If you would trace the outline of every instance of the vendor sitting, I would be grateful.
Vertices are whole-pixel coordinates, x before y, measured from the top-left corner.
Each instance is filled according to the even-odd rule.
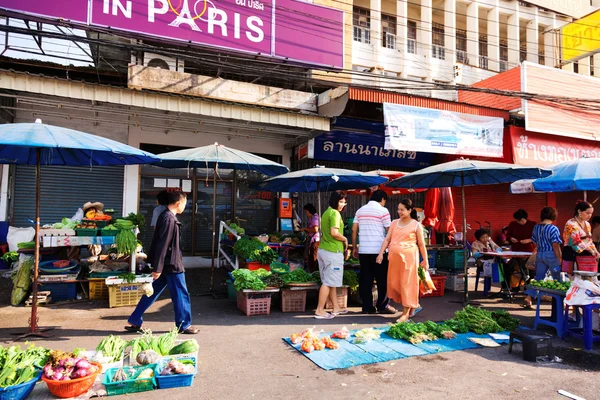
[[[499,246],[491,240],[489,230],[485,229],[479,229],[474,233],[476,240],[472,244],[472,249],[473,255],[477,262],[477,268],[479,273],[483,266],[482,260],[488,259],[492,259],[492,256],[486,256],[481,253],[488,252],[500,252],[501,250],[500,246]]]

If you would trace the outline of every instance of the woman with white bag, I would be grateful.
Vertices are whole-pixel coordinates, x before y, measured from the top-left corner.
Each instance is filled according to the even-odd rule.
[[[557,217],[557,213],[555,209],[551,207],[544,207],[541,212],[540,218],[541,222],[534,227],[532,238],[533,243],[536,245],[536,268],[535,281],[543,281],[548,272],[554,280],[560,280],[562,253],[561,249],[562,241],[559,230],[553,223]],[[529,289],[525,292],[527,295],[524,302],[524,307],[528,308],[532,308],[532,298],[537,296],[537,290]]]

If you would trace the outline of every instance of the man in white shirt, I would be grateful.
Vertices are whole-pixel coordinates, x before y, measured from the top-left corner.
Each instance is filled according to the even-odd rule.
[[[363,313],[373,313],[377,312],[394,314],[398,311],[389,305],[389,300],[387,296],[387,283],[388,265],[387,254],[380,265],[375,262],[391,223],[390,213],[385,207],[387,195],[383,190],[376,190],[372,194],[369,202],[357,211],[353,222],[352,233],[353,256],[359,258],[361,267],[359,281],[359,292],[362,303]],[[376,280],[378,293],[376,309],[373,305],[372,287],[374,278]],[[360,240],[360,246],[357,246],[357,235]]]

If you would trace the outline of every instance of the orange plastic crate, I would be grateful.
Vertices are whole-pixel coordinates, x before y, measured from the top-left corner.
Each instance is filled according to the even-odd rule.
[[[281,289],[281,308],[282,312],[304,312],[306,309],[307,290],[297,290]]]
[[[259,315],[269,315],[271,306],[271,299],[272,293],[245,293],[241,291],[237,291],[237,304],[238,308],[248,316]]]
[[[431,275],[431,278],[436,288],[432,293],[424,295],[421,295],[421,297],[442,297],[444,294],[445,290],[445,286],[446,276],[440,275]]]

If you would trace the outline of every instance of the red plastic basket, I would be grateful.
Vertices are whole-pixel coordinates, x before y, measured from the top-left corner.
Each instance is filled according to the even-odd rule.
[[[281,306],[282,312],[304,312],[306,309],[307,290],[297,290],[281,289]]]
[[[102,372],[102,368],[101,364],[94,362],[90,363],[99,368],[95,373],[83,378],[74,379],[69,381],[56,381],[48,379],[42,376],[42,380],[46,383],[50,392],[55,396],[61,398],[69,398],[78,396],[87,392],[91,388],[95,381],[97,376]]]
[[[445,289],[446,276],[440,275],[431,275],[431,278],[436,288],[432,293],[424,295],[420,296],[424,298],[427,297],[441,297],[444,295]]]
[[[272,293],[244,293],[238,290],[237,295],[237,304],[238,308],[248,316],[259,315],[269,315],[271,306],[271,299]]]

